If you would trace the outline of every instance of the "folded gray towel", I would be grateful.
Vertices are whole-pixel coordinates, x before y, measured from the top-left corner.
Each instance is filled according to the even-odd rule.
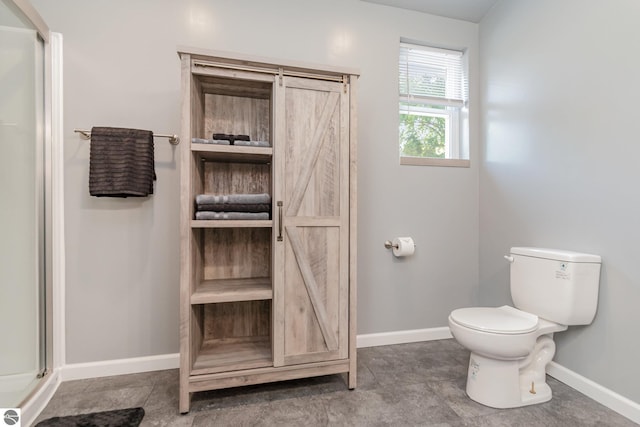
[[[221,212],[203,211],[201,212],[196,212],[195,217],[196,220],[269,220],[269,213],[265,212],[253,213],[255,212]]]
[[[156,178],[154,167],[154,143],[152,131],[134,129],[101,127],[93,127],[91,131],[89,175],[89,188],[91,196],[104,197],[145,197],[153,193],[153,182]]]
[[[222,140],[208,139],[196,138],[192,138],[192,143],[207,144],[229,145],[230,145],[230,141],[228,140]]]
[[[227,203],[250,204],[271,203],[271,199],[270,194],[262,193],[260,194],[237,194],[223,195],[201,194],[196,196],[196,204],[200,205],[210,204]]]
[[[271,204],[265,203],[245,203],[247,204],[239,203],[214,203],[210,204],[197,204],[197,210],[200,211],[232,212],[270,212],[271,208]]]
[[[270,145],[268,141],[248,141],[236,140],[233,145],[240,146],[251,146],[266,147],[270,147]]]

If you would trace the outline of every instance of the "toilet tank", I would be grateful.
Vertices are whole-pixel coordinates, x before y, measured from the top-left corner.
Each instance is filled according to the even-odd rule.
[[[601,256],[562,250],[526,247],[512,247],[511,251],[510,284],[511,294],[515,307],[543,318],[564,325],[584,325],[592,323],[597,307],[601,260]]]

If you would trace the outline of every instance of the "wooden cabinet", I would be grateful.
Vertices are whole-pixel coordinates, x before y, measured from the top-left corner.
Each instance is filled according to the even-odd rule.
[[[348,373],[348,388],[356,386],[355,322],[356,318],[356,161],[355,94],[357,75],[353,71],[316,67],[186,49],[180,51],[182,70],[181,227],[180,330],[180,412],[189,412],[191,392],[336,373]],[[196,219],[196,195],[263,194],[269,194],[271,203],[268,219]],[[210,140],[213,134],[248,135],[251,141],[267,141],[269,146],[225,145]]]

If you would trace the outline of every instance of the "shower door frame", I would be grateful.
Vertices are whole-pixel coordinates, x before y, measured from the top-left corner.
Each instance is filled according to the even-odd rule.
[[[22,421],[29,425],[49,401],[61,381],[58,368],[64,365],[64,245],[62,128],[62,35],[51,32],[45,22],[28,0],[6,0],[11,4],[31,23],[42,42],[44,74],[43,85],[42,128],[38,135],[39,144],[42,144],[42,154],[39,159],[41,163],[37,166],[40,177],[39,194],[40,215],[44,217],[44,221],[39,221],[38,232],[40,241],[44,240],[44,247],[38,248],[44,252],[43,267],[39,272],[41,292],[44,292],[44,298],[40,297],[40,340],[44,348],[40,348],[41,369],[39,382],[20,404],[22,411]]]

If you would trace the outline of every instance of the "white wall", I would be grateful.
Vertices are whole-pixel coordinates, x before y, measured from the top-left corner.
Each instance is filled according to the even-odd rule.
[[[558,363],[636,402],[640,402],[637,380],[640,376],[640,342],[637,338],[637,328],[640,323],[640,269],[638,243],[640,239],[640,180],[638,135],[640,86],[640,58],[637,45],[640,4],[637,0],[590,1],[576,0],[511,0],[498,3],[480,24],[481,69],[483,96],[483,145],[480,178],[480,286],[482,303],[494,305],[510,301],[508,286],[508,267],[501,257],[514,245],[554,247],[599,254],[603,259],[597,317],[591,326],[575,327],[556,335]]]
[[[67,364],[178,352],[178,180],[178,156],[166,140],[156,139],[156,194],[148,199],[99,199],[88,196],[88,145],[72,129],[102,125],[143,128],[165,133],[179,133],[179,64],[176,47],[181,45],[359,68],[361,72],[359,106],[359,215],[358,220],[359,334],[445,326],[448,313],[454,308],[475,303],[477,299],[478,257],[478,134],[477,97],[478,25],[351,0],[242,0],[136,1],[32,0],[53,31],[64,34],[65,124],[65,194],[67,257],[66,310]],[[468,48],[471,60],[471,163],[470,169],[399,166],[397,140],[397,56],[400,36],[446,47]],[[382,246],[385,240],[411,234],[419,246],[413,258],[397,260]]]

